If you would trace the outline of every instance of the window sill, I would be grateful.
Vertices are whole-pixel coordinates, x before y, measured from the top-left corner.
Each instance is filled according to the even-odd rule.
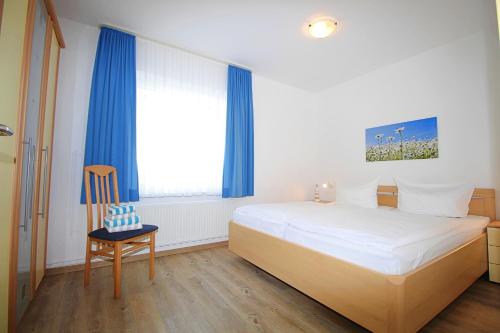
[[[183,204],[192,203],[208,203],[212,202],[215,203],[227,200],[222,198],[221,195],[201,195],[199,196],[177,196],[155,197],[146,197],[140,198],[140,201],[136,203],[135,202],[136,206],[163,205]]]

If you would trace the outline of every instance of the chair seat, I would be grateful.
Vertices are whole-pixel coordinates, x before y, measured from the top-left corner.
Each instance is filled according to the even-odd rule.
[[[97,229],[89,233],[88,236],[93,238],[110,241],[121,241],[125,240],[150,233],[155,231],[159,228],[154,225],[143,224],[143,229],[132,230],[119,232],[110,233],[104,228]]]

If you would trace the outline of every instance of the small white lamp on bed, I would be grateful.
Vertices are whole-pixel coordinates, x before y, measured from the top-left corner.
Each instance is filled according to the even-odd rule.
[[[318,202],[323,202],[320,198],[320,192],[319,194],[320,185],[318,184],[316,184],[315,187],[315,192],[314,201],[320,203]],[[333,188],[333,184],[329,182],[327,182],[322,184],[321,183],[321,188],[325,189],[329,189]]]

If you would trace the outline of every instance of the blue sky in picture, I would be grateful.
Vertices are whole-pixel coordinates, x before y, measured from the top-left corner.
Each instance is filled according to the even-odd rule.
[[[382,143],[383,144],[387,143],[387,137],[391,136],[395,138],[393,142],[399,142],[400,138],[399,134],[395,132],[396,129],[404,127],[403,136],[403,141],[414,140],[429,140],[437,138],[437,117],[429,118],[399,123],[371,128],[365,130],[366,147],[377,145],[379,145],[375,135],[383,134]]]

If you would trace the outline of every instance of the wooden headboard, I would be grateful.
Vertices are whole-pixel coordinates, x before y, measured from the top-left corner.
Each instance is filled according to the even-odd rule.
[[[495,189],[485,189],[475,188],[471,201],[469,205],[469,214],[473,215],[490,217],[491,221],[496,220],[495,193]],[[381,206],[397,207],[397,201],[398,190],[396,186],[384,186],[379,186],[377,195],[378,199],[378,204]]]

